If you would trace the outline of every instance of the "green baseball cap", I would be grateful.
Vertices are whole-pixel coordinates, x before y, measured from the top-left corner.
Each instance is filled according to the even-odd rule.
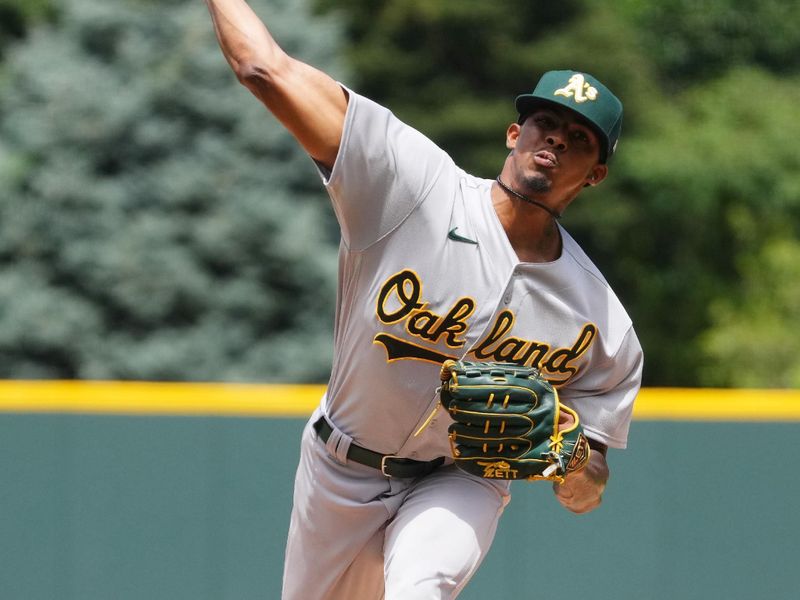
[[[606,87],[590,74],[569,70],[547,71],[541,78],[532,93],[518,96],[515,103],[520,123],[537,106],[544,104],[553,104],[569,108],[583,117],[594,128],[601,141],[600,162],[605,164],[616,149],[621,129],[623,110],[622,102]]]

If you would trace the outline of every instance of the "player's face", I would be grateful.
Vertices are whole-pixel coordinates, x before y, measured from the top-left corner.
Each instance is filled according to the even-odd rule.
[[[543,106],[531,112],[522,125],[512,124],[508,129],[507,145],[512,151],[512,163],[515,182],[521,192],[533,195],[552,195],[557,199],[574,197],[586,185],[595,185],[604,179],[607,173],[606,165],[599,164],[600,141],[592,128],[585,124],[581,118],[570,110]]]

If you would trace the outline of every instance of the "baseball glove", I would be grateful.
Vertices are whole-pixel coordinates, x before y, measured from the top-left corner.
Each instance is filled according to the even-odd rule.
[[[455,421],[448,429],[454,459],[457,466],[471,474],[490,479],[563,481],[567,473],[579,470],[588,462],[590,449],[576,413],[559,402],[557,391],[533,368],[504,363],[458,361],[448,360],[442,365],[440,397],[442,403]]]

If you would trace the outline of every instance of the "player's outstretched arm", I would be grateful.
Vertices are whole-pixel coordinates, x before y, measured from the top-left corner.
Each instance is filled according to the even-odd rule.
[[[340,145],[347,104],[347,98],[343,89],[328,75],[287,55],[274,40],[263,23],[244,0],[206,0],[222,52],[238,78],[275,116],[294,136],[311,157],[328,168],[332,168]]]
[[[602,495],[609,477],[609,468],[603,451],[593,448],[588,462],[584,468],[579,471],[567,474],[563,484],[556,483],[553,487],[556,497],[561,505],[572,512],[580,514],[589,512],[600,506],[602,499]]]

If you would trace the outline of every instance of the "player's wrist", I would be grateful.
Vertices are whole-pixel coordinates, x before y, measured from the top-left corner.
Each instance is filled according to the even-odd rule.
[[[588,442],[590,447],[592,451],[596,451],[603,455],[604,457],[607,456],[608,449],[607,445],[592,438],[587,435]]]

